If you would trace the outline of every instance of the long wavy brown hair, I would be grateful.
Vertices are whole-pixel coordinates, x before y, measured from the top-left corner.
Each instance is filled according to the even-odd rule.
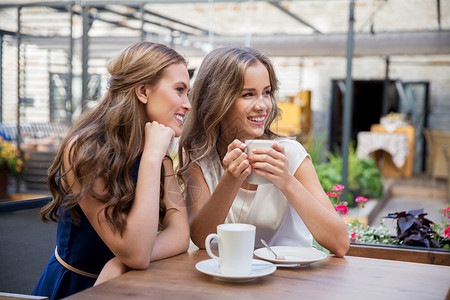
[[[132,176],[133,167],[142,151],[144,140],[144,127],[147,120],[144,113],[145,107],[138,99],[135,93],[135,86],[141,83],[157,84],[167,66],[176,63],[182,63],[186,65],[185,59],[174,50],[164,45],[150,42],[137,42],[127,48],[114,59],[108,63],[107,69],[110,74],[107,91],[95,108],[86,113],[74,124],[65,138],[53,163],[48,172],[48,184],[53,200],[41,210],[41,216],[44,221],[57,221],[58,213],[62,218],[65,210],[69,210],[74,223],[79,223],[80,217],[75,208],[80,201],[89,195],[105,204],[104,215],[113,229],[122,233],[126,226],[126,218],[134,201],[135,193],[135,186]],[[161,172],[160,205],[160,226],[166,210],[162,200],[164,195],[164,169],[162,165]],[[93,187],[98,178],[104,179],[105,191],[101,194],[95,193]],[[64,156],[69,158],[68,165],[64,163]],[[69,173],[75,178],[71,182],[68,178]],[[78,191],[74,190],[75,185]]]
[[[180,161],[178,175],[182,178],[191,163],[209,155],[219,145],[221,134],[220,123],[242,91],[244,84],[244,75],[247,68],[254,65],[259,61],[265,66],[269,74],[271,89],[271,95],[272,109],[269,114],[265,126],[263,138],[270,139],[279,136],[270,130],[271,123],[280,116],[280,111],[277,105],[276,94],[278,90],[278,82],[273,65],[269,58],[255,49],[246,47],[224,47],[213,50],[205,58],[200,67],[190,92],[190,100],[192,108],[188,113],[179,142],[179,157]]]

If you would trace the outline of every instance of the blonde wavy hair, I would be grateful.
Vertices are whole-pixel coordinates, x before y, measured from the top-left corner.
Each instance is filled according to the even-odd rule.
[[[138,99],[135,93],[135,86],[141,83],[157,84],[165,69],[172,64],[179,63],[187,64],[185,59],[175,51],[164,45],[145,41],[132,44],[116,57],[108,63],[107,69],[110,74],[107,91],[96,107],[83,115],[72,127],[70,131],[63,141],[54,161],[48,172],[48,184],[53,200],[41,210],[41,216],[44,221],[57,221],[58,213],[63,218],[65,210],[69,210],[74,223],[78,223],[81,219],[75,208],[80,201],[88,195],[92,195],[96,199],[106,204],[104,211],[105,217],[113,229],[122,233],[126,225],[126,216],[129,212],[133,203],[135,195],[135,185],[133,181],[131,170],[141,153],[144,141],[144,127],[146,122],[145,107]],[[164,194],[164,167],[161,171],[160,208],[160,226],[166,210],[162,201]],[[105,192],[101,194],[95,193],[93,189],[94,184],[99,177],[105,181]],[[68,177],[70,171],[73,175],[75,182],[69,182]],[[69,165],[64,165],[64,159],[65,154],[69,159]],[[79,191],[73,191],[74,184],[79,187]]]
[[[273,65],[269,58],[255,49],[244,47],[224,47],[213,50],[204,58],[190,92],[190,98],[192,109],[188,113],[179,142],[179,157],[180,161],[178,175],[182,177],[192,162],[199,160],[217,149],[221,134],[220,123],[242,91],[244,84],[244,75],[247,68],[254,65],[259,61],[265,66],[269,74],[271,89],[271,101],[273,107],[268,116],[265,126],[263,138],[271,139],[279,136],[270,130],[271,123],[279,117],[280,111],[277,105],[276,94],[278,90],[278,82]]]

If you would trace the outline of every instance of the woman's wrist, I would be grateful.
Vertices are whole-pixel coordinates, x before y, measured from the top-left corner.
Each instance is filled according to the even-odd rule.
[[[298,189],[302,186],[300,182],[294,177],[296,176],[291,175],[288,179],[288,180],[283,181],[283,182],[282,186],[279,186],[278,188],[289,200],[289,195],[298,193]]]
[[[155,164],[160,166],[163,160],[164,158],[165,160],[165,154],[158,153],[157,151],[149,150],[145,150],[144,148],[141,159],[141,163],[144,162]]]
[[[245,178],[243,179],[239,177],[235,177],[232,173],[226,170],[225,171],[220,181],[226,182],[228,186],[229,185],[234,186],[234,185],[238,186],[242,186],[241,185],[245,179]]]

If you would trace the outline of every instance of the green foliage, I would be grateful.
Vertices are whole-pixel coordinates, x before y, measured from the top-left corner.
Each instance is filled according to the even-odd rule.
[[[398,245],[399,241],[392,237],[390,233],[386,228],[382,219],[379,227],[374,227],[368,226],[361,222],[356,218],[347,224],[347,228],[349,235],[350,241],[353,242],[373,244]]]
[[[366,197],[380,198],[382,196],[383,186],[381,179],[381,174],[376,165],[375,161],[372,159],[364,159],[356,157],[356,152],[352,144],[349,148],[348,165],[348,181],[347,186],[349,191],[347,201],[350,206],[355,206],[354,198],[359,195],[363,195]],[[329,162],[315,165],[316,171],[322,186],[325,191],[331,190],[334,185],[342,182],[342,171],[343,159],[340,151],[335,151],[335,153],[329,153],[328,156]]]
[[[307,145],[304,146],[311,157],[311,159],[314,165],[316,165],[322,162],[323,162],[324,156],[324,149],[326,138],[325,134],[321,134],[317,135],[311,134],[308,139]]]

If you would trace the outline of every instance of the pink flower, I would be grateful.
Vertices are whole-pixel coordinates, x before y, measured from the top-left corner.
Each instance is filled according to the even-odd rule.
[[[354,200],[357,202],[368,202],[368,199],[364,197],[360,196],[359,196]]]
[[[444,231],[444,236],[449,237],[450,239],[450,226],[448,226]]]
[[[443,209],[443,216],[446,217],[447,215],[447,218],[450,218],[450,207],[447,207]]]
[[[362,207],[365,207],[365,202],[366,204],[369,200],[367,198],[360,196],[359,196],[355,199],[355,203],[356,201],[359,205],[360,203]]]
[[[327,194],[325,195],[330,196],[337,198],[338,198],[338,194],[330,192],[325,193]]]
[[[341,203],[341,205],[337,205],[335,208],[335,209],[337,212],[341,212],[344,216],[348,211],[348,209],[346,205],[342,205]]]
[[[334,185],[332,189],[334,191],[338,192],[343,190],[344,188],[344,186],[342,185]]]

